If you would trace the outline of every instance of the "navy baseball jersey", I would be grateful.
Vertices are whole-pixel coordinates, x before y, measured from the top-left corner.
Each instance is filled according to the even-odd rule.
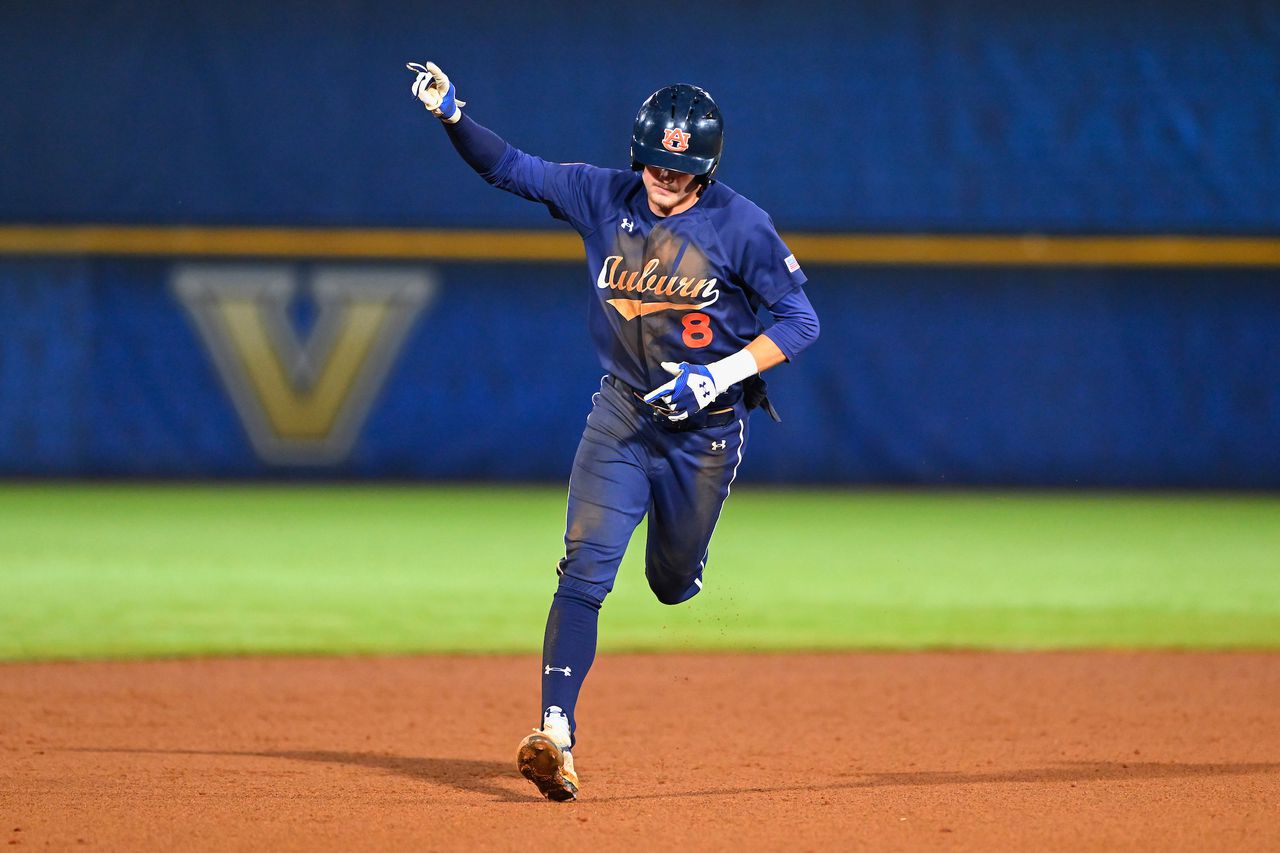
[[[772,304],[802,286],[807,279],[764,211],[720,182],[710,184],[694,207],[664,218],[652,213],[638,172],[607,169],[583,164],[553,164],[510,147],[489,178],[495,186],[547,205],[553,216],[571,224],[583,238],[593,287],[589,327],[603,369],[641,391],[655,388],[671,379],[660,362],[710,363],[739,351],[764,330],[756,311]],[[730,405],[741,396],[741,385],[728,389],[713,405]]]

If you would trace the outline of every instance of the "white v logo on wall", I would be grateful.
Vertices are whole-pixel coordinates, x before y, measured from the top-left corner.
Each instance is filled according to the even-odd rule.
[[[413,323],[439,290],[434,276],[426,269],[389,269],[384,267],[318,266],[306,278],[316,310],[315,322],[303,341],[289,317],[289,306],[298,294],[302,272],[288,265],[190,265],[176,267],[172,276],[173,290],[191,315],[259,456],[268,463],[296,465],[342,462],[349,453]]]

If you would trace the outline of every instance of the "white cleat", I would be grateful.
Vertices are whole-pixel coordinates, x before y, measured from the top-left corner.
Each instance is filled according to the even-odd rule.
[[[542,729],[536,729],[521,741],[517,754],[517,768],[523,776],[533,782],[544,796],[553,801],[561,802],[575,800],[579,789],[579,780],[574,768],[572,753],[569,748],[572,741],[567,717],[559,706],[551,706],[544,712]]]
[[[543,730],[535,730],[519,744],[517,756],[517,768],[524,777],[532,782],[547,799],[558,802],[573,801],[578,794],[579,784],[570,750],[562,748]]]

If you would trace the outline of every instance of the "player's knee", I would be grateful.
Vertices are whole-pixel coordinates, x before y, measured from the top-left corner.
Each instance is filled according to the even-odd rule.
[[[647,570],[646,573],[651,590],[659,602],[665,605],[676,605],[684,602],[696,595],[701,588],[701,581],[696,574],[669,574]]]
[[[690,596],[686,594],[687,590],[677,590],[666,588],[652,587],[655,596],[660,603],[666,605],[677,605],[687,600]]]

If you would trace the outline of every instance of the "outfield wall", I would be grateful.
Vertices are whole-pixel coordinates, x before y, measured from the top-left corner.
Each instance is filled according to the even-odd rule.
[[[569,265],[388,264],[70,259],[0,263],[0,472],[7,475],[352,477],[563,479],[600,373],[583,332],[588,286],[585,270]],[[763,481],[1110,486],[1280,487],[1280,291],[1272,271],[816,269],[811,293],[823,319],[823,339],[803,358],[770,374],[783,424],[755,416],[743,477]],[[388,312],[359,326],[362,307]],[[356,329],[347,348],[335,330]],[[281,296],[294,296],[288,311],[276,312]]]
[[[771,376],[784,424],[757,419],[743,478],[779,482],[1280,488],[1280,7],[1264,0],[1122,4],[851,2],[649,4],[481,2],[433,9],[406,2],[49,3],[0,5],[0,291],[0,476],[564,478],[598,372],[584,337],[586,279],[570,238],[541,208],[489,189],[460,163],[433,120],[410,98],[404,60],[435,58],[454,76],[473,116],[544,157],[625,167],[630,118],[643,95],[677,78],[706,84],[729,116],[722,180],[762,204],[794,242],[825,331],[814,350]]]

